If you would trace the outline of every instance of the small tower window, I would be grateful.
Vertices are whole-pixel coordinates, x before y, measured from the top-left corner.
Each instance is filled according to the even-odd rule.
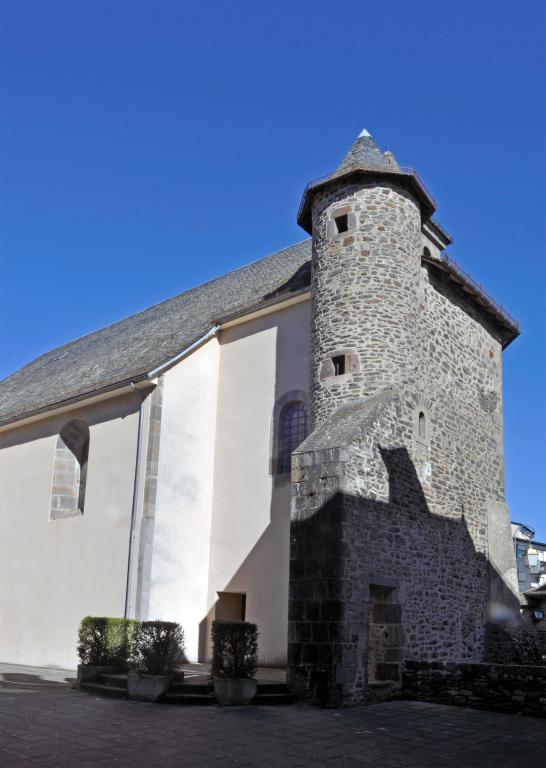
[[[337,376],[345,374],[346,365],[345,367],[346,360],[346,356],[344,355],[333,356],[332,360],[334,368],[334,375]]]
[[[342,215],[335,216],[334,219],[337,231],[338,234],[343,233],[348,231],[348,214],[340,214]]]
[[[418,437],[424,440],[426,437],[426,418],[424,412],[420,410],[418,417]]]

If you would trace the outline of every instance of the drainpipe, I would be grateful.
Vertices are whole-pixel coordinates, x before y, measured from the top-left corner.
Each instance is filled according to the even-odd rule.
[[[216,335],[220,328],[220,324],[215,324],[208,332],[194,342],[179,353],[151,371],[147,375],[148,379],[153,380],[180,361],[211,338]]]
[[[135,386],[131,381],[131,386],[134,391],[140,398],[137,443],[137,450],[134,480],[133,499],[131,514],[130,535],[128,557],[124,617],[129,619],[132,606],[130,597],[134,565],[137,514],[139,499],[139,484],[143,445],[143,410],[145,397]]]

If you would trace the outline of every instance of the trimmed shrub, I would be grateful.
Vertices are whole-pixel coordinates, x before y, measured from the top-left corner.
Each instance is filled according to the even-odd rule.
[[[184,647],[184,636],[182,628],[176,622],[158,621],[144,621],[137,626],[134,648],[134,652],[132,661],[136,670],[144,674],[161,675],[172,673],[179,659]]]
[[[213,677],[238,679],[239,678],[252,678],[256,672],[258,649],[258,629],[256,624],[240,621],[231,621],[215,620],[212,624],[212,640],[213,646],[212,673]]]
[[[77,652],[82,664],[113,666],[122,668],[126,667],[127,663],[133,652],[133,646],[137,621],[123,618],[99,617],[87,616],[82,619],[79,627]]]

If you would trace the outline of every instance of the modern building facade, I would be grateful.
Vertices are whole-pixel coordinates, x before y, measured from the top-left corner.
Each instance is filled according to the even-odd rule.
[[[522,614],[527,620],[539,633],[543,644],[546,650],[546,543],[534,540],[535,531],[524,524],[513,522],[512,529],[517,567],[519,597]]]
[[[546,585],[546,543],[539,542],[534,539],[534,530],[521,523],[512,522],[512,532],[516,556],[519,592],[524,595],[530,590]]]
[[[39,357],[0,383],[0,576],[3,587],[0,594],[0,659],[19,663],[74,665],[76,627],[83,614],[120,615],[178,620],[185,629],[189,660],[207,660],[212,618],[246,618],[259,624],[261,663],[288,666],[292,685],[335,702],[354,703],[367,697],[370,689],[396,685],[401,658],[477,661],[483,658],[488,621],[514,607],[516,572],[510,523],[504,497],[502,407],[502,350],[519,334],[517,324],[444,253],[452,240],[432,217],[436,205],[415,172],[402,167],[363,130],[336,171],[306,188],[297,219],[311,238]]]

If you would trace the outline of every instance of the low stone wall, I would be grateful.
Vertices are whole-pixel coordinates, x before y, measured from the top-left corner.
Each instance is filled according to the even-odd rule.
[[[546,666],[539,666],[429,662],[419,662],[405,661],[402,673],[402,698],[462,706],[508,713],[531,715],[546,718]]]

